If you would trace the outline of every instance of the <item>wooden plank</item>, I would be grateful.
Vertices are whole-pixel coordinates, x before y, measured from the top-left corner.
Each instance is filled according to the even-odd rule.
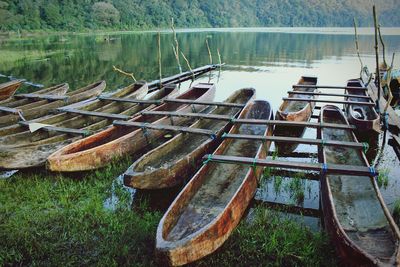
[[[244,104],[231,103],[221,102],[209,102],[192,100],[180,99],[165,99],[164,102],[167,103],[175,103],[188,104],[207,105],[211,105],[229,107],[233,107],[242,108],[246,105]]]
[[[119,98],[103,96],[99,96],[98,99],[100,100],[118,102],[134,103],[139,104],[155,104],[157,105],[162,103],[162,101],[160,100],[144,100],[125,98]]]
[[[300,138],[281,136],[269,136],[253,135],[231,134],[223,134],[221,138],[236,139],[256,140],[265,141],[283,142],[290,143],[298,143],[305,144],[322,146],[327,145],[333,146],[348,147],[360,149],[364,149],[366,147],[362,143],[354,142],[349,142],[330,140],[315,139],[307,138]]]
[[[17,94],[13,96],[16,98],[25,98],[38,99],[42,99],[51,101],[62,100],[66,101],[70,97],[66,96],[51,95],[37,94],[32,93],[28,94]]]
[[[288,204],[269,201],[266,201],[260,198],[254,198],[255,204],[258,205],[264,206],[268,208],[276,210],[281,212],[285,212],[293,214],[311,217],[318,218],[320,218],[321,214],[321,211],[317,209],[307,208],[302,207]]]
[[[276,125],[290,127],[292,126],[297,127],[319,128],[333,128],[337,129],[354,130],[356,129],[356,127],[351,125],[338,124],[330,123],[324,123],[302,122],[286,121],[280,120],[267,120],[245,119],[235,119],[234,118],[233,123],[244,124],[266,125]]]
[[[295,101],[314,102],[330,103],[339,104],[355,105],[366,106],[370,106],[374,107],[375,105],[375,103],[371,102],[366,102],[350,101],[332,100],[313,99],[306,98],[308,99],[302,98],[295,98],[283,97],[285,98],[281,98],[285,101]]]
[[[202,119],[210,119],[228,121],[235,119],[229,116],[219,115],[213,114],[193,113],[170,112],[167,111],[146,111],[139,113],[144,116],[149,115],[163,116],[182,117],[186,117]]]
[[[134,122],[118,121],[114,121],[112,125],[119,126],[136,127],[149,129],[156,130],[160,130],[189,133],[203,135],[212,136],[210,137],[215,138],[215,133],[212,131],[204,129],[193,128],[187,127],[178,126],[166,125],[156,124],[146,123]]]
[[[230,156],[218,155],[204,155],[203,160],[207,161],[211,161],[221,163],[239,164],[243,164],[253,166],[273,167],[284,168],[297,169],[319,171],[322,173],[324,172],[328,174],[340,174],[345,175],[366,176],[376,175],[378,174],[375,170],[371,170],[369,167],[363,166],[344,165],[334,164],[309,163],[296,162],[282,161],[266,159],[264,160],[245,157]]]
[[[85,116],[89,116],[100,117],[110,119],[114,119],[126,120],[131,118],[131,117],[126,115],[120,114],[116,114],[99,112],[89,111],[76,109],[72,109],[58,108],[57,111],[62,112],[77,114]]]
[[[370,98],[372,97],[363,95],[345,94],[325,93],[316,92],[312,92],[294,91],[287,91],[288,94],[308,95],[328,96],[346,97],[353,97],[367,99],[372,99]]]
[[[81,135],[86,136],[90,134],[90,132],[86,130],[75,129],[71,128],[67,128],[52,126],[46,126],[42,128],[39,129],[42,130],[49,131],[53,131],[63,133],[75,135]],[[22,121],[18,122],[21,125],[30,127],[29,126],[29,121]]]
[[[339,86],[321,85],[293,85],[293,88],[313,88],[330,89],[352,89],[367,90],[367,88],[365,87],[355,87],[343,86]]]
[[[0,111],[3,112],[14,114],[17,114],[21,111],[18,109],[12,108],[0,106]]]

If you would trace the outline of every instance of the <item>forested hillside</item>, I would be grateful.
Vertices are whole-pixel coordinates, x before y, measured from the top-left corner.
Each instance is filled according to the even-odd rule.
[[[262,26],[352,26],[353,17],[357,18],[360,26],[372,26],[372,0],[228,0],[113,0],[105,0],[101,1],[89,0],[0,0],[0,30],[14,30],[23,29],[27,30],[48,29],[73,31],[89,29],[138,29],[165,28],[169,26],[171,16],[175,18],[176,27],[239,27]],[[395,0],[376,0],[381,23],[384,26],[400,26],[400,18]]]

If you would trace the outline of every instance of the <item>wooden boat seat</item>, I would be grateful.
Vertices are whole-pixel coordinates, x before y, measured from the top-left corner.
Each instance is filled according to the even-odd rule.
[[[86,130],[82,130],[78,129],[67,128],[52,126],[46,126],[39,129],[47,131],[51,132],[52,131],[63,133],[75,135],[81,135],[86,136],[90,134],[90,132]],[[29,128],[29,124],[32,122],[26,121],[20,121],[19,124],[24,126],[28,126]]]

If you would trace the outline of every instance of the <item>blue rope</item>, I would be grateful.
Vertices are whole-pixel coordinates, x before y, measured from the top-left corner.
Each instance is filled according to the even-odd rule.
[[[236,120],[233,116],[230,120],[230,123],[233,123],[231,124],[235,123]]]
[[[210,135],[210,137],[213,141],[214,140],[217,138],[216,133],[215,135],[214,133]]]
[[[328,167],[326,163],[323,163],[322,166],[322,171],[321,169],[322,175],[325,175],[327,173],[327,169]]]
[[[224,138],[226,138],[227,134],[228,133],[224,132],[221,137]]]
[[[365,142],[361,143],[363,144],[363,150],[364,154],[368,152],[367,151],[369,150],[369,144]]]
[[[371,176],[375,177],[377,174],[377,173],[374,167],[370,166],[369,169]]]
[[[203,165],[205,165],[212,160],[212,154],[208,154],[207,158],[204,162],[203,160]]]
[[[388,129],[389,128],[388,121],[389,114],[386,112],[384,114],[383,112],[384,119],[384,123],[385,129]]]

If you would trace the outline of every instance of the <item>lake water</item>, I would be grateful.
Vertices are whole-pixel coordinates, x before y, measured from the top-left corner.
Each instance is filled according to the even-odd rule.
[[[209,55],[205,43],[207,37],[210,46],[213,62],[218,63],[217,48],[220,52],[222,60],[226,64],[220,72],[216,71],[198,80],[217,82],[216,100],[223,100],[234,90],[245,87],[253,87],[257,89],[257,99],[268,99],[275,111],[292,86],[298,81],[301,75],[317,75],[319,84],[344,86],[347,79],[359,77],[360,65],[355,49],[353,28],[242,28],[240,29],[216,29],[178,30],[177,37],[182,51],[193,68],[210,63]],[[54,35],[16,39],[0,39],[0,73],[24,79],[47,86],[68,81],[72,90],[101,79],[106,80],[108,92],[133,82],[132,80],[113,71],[112,66],[114,65],[128,72],[133,72],[138,80],[153,80],[158,78],[157,32],[122,32],[124,33],[96,34]],[[377,165],[388,173],[389,183],[381,189],[387,204],[392,207],[395,200],[400,197],[400,186],[397,181],[400,176],[400,164],[391,146],[386,145]],[[289,191],[293,184],[292,179],[283,177],[280,181],[269,179],[259,191],[258,197],[272,201],[287,203],[298,202]],[[162,31],[161,37],[162,71],[164,77],[178,72],[178,66],[172,49],[173,37],[171,31]],[[359,29],[359,39],[361,56],[364,63],[372,72],[375,63],[373,29]],[[305,195],[297,204],[305,207],[318,208],[319,193],[317,181],[301,181],[300,186],[304,189]],[[387,58],[389,62],[393,52],[400,52],[400,28],[383,29]],[[300,145],[296,151],[317,152],[315,147]],[[312,129],[306,131],[305,136],[310,137],[316,136]],[[395,66],[400,66],[400,54],[395,59]],[[24,91],[34,91],[34,87],[24,87]],[[181,58],[182,67],[187,70],[186,62]],[[183,90],[189,86],[188,82],[181,86]],[[7,79],[3,77],[0,82]]]

